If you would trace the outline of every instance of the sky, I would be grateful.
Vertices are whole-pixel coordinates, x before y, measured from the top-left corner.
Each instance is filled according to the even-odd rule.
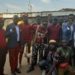
[[[11,12],[11,13],[15,12],[19,13],[20,12],[26,12],[30,11],[30,10],[29,6],[30,6],[33,12],[42,11],[54,11],[59,10],[63,8],[75,8],[75,0],[30,0],[30,1],[31,5],[30,5],[29,5],[29,1],[29,0],[0,0],[0,12]]]

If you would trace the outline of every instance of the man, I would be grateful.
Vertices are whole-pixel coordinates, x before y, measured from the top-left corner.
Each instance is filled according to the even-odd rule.
[[[47,25],[48,27],[47,22],[43,22],[43,26],[45,30],[44,33],[45,31],[44,35],[44,39],[43,37],[44,41],[44,44],[48,44],[49,39],[48,41],[48,36]]]
[[[20,47],[19,49],[20,37],[20,30],[18,26],[17,27],[18,17],[16,14],[13,18],[13,23],[7,26],[6,30],[7,40],[8,38],[7,46],[9,50],[9,58],[11,70],[12,75],[16,75],[16,73],[21,73],[19,69],[17,69],[18,63],[18,57],[19,51]]]
[[[68,23],[64,21],[64,23],[62,23],[62,28],[61,32],[62,30],[61,35],[62,33],[61,37],[61,40],[69,40],[68,36],[69,38],[69,29],[67,24]]]
[[[26,51],[28,54],[32,51],[30,50],[31,48],[31,43],[33,36],[33,30],[34,32],[33,26],[28,23],[28,16],[23,15],[22,18],[23,22],[25,23],[21,25],[23,26],[19,26],[21,27],[21,34],[22,32],[21,37],[22,35],[21,41],[25,46],[26,44]],[[27,58],[27,63],[30,64],[30,58]]]
[[[48,26],[51,26],[52,24],[52,14],[48,14]]]
[[[68,42],[66,40],[62,40],[61,47],[57,48],[57,52],[60,58],[58,59],[60,59],[58,63],[60,63],[58,65],[60,69],[59,74],[59,75],[62,74],[62,71],[60,70],[63,70],[63,73],[64,75],[68,75],[67,74],[70,68],[69,66],[71,66],[71,62],[72,64],[71,60],[73,53],[72,48],[68,46]],[[66,65],[63,65],[64,64]]]
[[[39,21],[37,25],[35,25],[35,31],[36,29],[35,35],[33,41],[34,39],[32,49],[32,57],[31,64],[27,72],[29,73],[30,72],[34,70],[34,68],[37,63],[37,57],[39,56],[39,60],[40,62],[43,58],[43,54],[44,46],[44,35],[45,37],[46,30],[45,26],[41,25]],[[39,51],[39,54],[38,53]]]
[[[74,35],[75,29],[74,16],[75,15],[71,14],[68,16],[68,21],[63,23],[62,26],[62,34],[61,32],[62,36],[62,39],[67,41],[69,46],[71,46],[73,49],[73,54],[74,52],[73,56],[74,55],[72,59],[73,59],[72,65],[75,65],[74,62],[75,64],[75,56],[74,43],[75,43],[74,40]]]
[[[58,17],[58,21],[60,25],[62,25],[64,17],[63,19],[62,15],[61,17]]]
[[[73,65],[75,68],[75,27],[74,25],[74,30],[73,41]]]
[[[56,50],[57,50],[57,42],[55,40],[51,40],[49,41],[49,44],[47,44],[47,46],[45,47],[45,53],[42,61],[39,62],[39,66],[40,66],[41,70],[45,70],[46,71],[46,73],[49,72],[47,75],[55,75],[56,74],[56,65],[54,63],[56,63],[56,62],[58,59],[57,59]],[[55,65],[55,66],[54,65]],[[54,67],[53,67],[54,66]]]
[[[71,13],[68,17],[68,21],[64,22],[62,25],[62,34],[61,32],[62,36],[62,40],[66,40],[66,41],[70,42],[69,45],[73,45],[73,36],[75,23],[74,22],[74,15],[72,14]]]
[[[6,36],[4,28],[3,30],[4,22],[4,21],[1,17],[0,19],[0,75],[5,75],[4,72],[4,67],[6,59],[7,50],[6,45]]]
[[[53,39],[57,41],[57,42],[60,41],[60,33],[61,27],[58,23],[58,22],[57,18],[54,18],[51,26],[48,27],[48,36],[49,40]]]
[[[19,61],[18,65],[19,63],[18,67],[19,65],[19,70],[22,66],[22,63],[21,65],[22,61],[22,57],[24,52],[24,44],[25,46],[24,37],[25,33],[24,32],[24,22],[20,16],[20,20],[18,22],[19,27],[21,32],[20,37],[20,48],[19,57]]]
[[[74,21],[75,17],[73,14],[70,14],[68,17],[68,24],[66,25],[69,25],[70,35],[69,33],[70,37],[69,44],[73,49],[73,60],[72,64],[75,68],[75,19]]]

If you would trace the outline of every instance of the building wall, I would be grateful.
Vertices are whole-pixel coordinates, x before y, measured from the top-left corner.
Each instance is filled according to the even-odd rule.
[[[75,16],[75,11],[46,11],[42,12],[36,12],[28,13],[30,12],[27,13],[29,17],[36,17],[37,15],[42,16],[48,16],[48,14],[52,14],[54,16],[61,16],[65,15],[74,14]],[[3,18],[11,18],[15,15],[19,15],[17,16],[21,17],[19,16],[23,13],[3,13],[1,14],[0,15],[1,16],[3,16]]]
[[[60,17],[60,16],[64,17],[62,16],[66,16],[70,14],[74,14],[75,16],[75,11],[46,11],[42,12],[36,12],[28,13],[30,12],[27,13],[29,18],[29,23],[36,23],[36,16],[39,16],[37,15],[42,16],[42,21],[46,20],[45,21],[49,18],[47,16],[49,15],[47,14],[52,14],[52,16],[56,17],[56,16]],[[11,22],[10,19],[12,19],[14,15],[18,15],[20,18],[20,15],[23,13],[1,13],[0,16],[1,17],[5,18],[7,20],[5,22],[8,22],[6,23],[5,24],[5,27],[7,23],[9,24]]]

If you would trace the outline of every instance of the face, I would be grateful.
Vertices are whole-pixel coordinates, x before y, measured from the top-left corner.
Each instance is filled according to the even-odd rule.
[[[52,25],[56,25],[57,24],[57,20],[55,18],[52,23],[54,24]]]
[[[50,48],[53,49],[55,48],[55,44],[50,44]]]
[[[72,15],[71,14],[68,18],[69,23],[73,23],[74,16]]]
[[[36,16],[36,20],[37,24],[41,24],[41,17],[40,16]]]
[[[51,24],[52,22],[52,14],[49,14],[48,16],[48,20]]]
[[[19,19],[15,19],[13,20],[16,25],[18,23]]]
[[[62,47],[66,48],[67,47],[67,43],[65,42],[63,42],[62,45]]]
[[[22,19],[26,25],[27,23],[28,25],[28,16],[23,16]]]
[[[18,16],[14,16],[13,19],[13,21],[16,25],[18,23],[19,19],[19,17]]]
[[[47,27],[47,23],[45,23],[47,22],[43,23],[43,25],[46,29]]]
[[[0,28],[3,28],[4,24],[4,22],[0,22]]]

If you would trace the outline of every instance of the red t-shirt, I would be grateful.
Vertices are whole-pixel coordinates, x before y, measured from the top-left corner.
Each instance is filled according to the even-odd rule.
[[[1,29],[0,30],[0,48],[6,48],[6,39],[5,34],[5,30]]]
[[[43,26],[39,26],[39,28],[37,34],[36,41],[34,42],[39,43],[43,43],[44,33],[45,35],[46,30]],[[38,26],[38,25],[37,24],[37,26]]]
[[[60,25],[52,25],[48,27],[49,39],[50,41],[52,39],[58,41],[59,39],[60,27]]]
[[[30,43],[32,41],[33,37],[33,33],[34,29],[32,25],[22,25],[20,26],[21,30],[21,36],[22,40],[26,42],[26,43]]]

